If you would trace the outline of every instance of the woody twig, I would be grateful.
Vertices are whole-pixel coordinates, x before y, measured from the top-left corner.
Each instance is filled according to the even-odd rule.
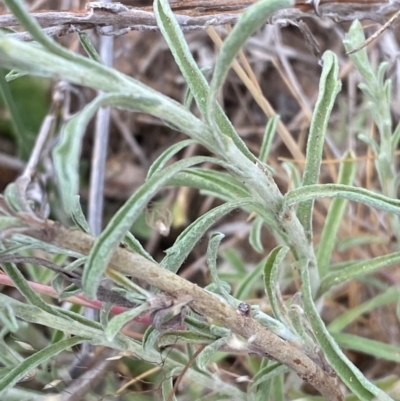
[[[86,9],[73,11],[55,11],[43,10],[32,14],[49,36],[62,36],[72,32],[90,29],[96,29],[101,35],[122,35],[132,30],[147,31],[159,31],[151,6],[145,7],[129,7],[118,3],[106,4],[99,2],[91,2],[86,5]],[[297,0],[294,7],[289,8],[278,11],[269,22],[273,24],[287,24],[296,23],[297,20],[310,17],[329,18],[337,22],[368,19],[383,24],[400,9],[400,0],[389,1],[385,0],[340,0],[336,1],[324,0]],[[171,7],[176,14],[178,22],[184,31],[204,29],[208,26],[214,25],[234,24],[242,12],[257,0],[182,0],[171,3]],[[13,15],[5,13],[0,16],[0,28],[18,27],[18,23]],[[25,33],[18,32],[13,34],[23,40],[29,40],[30,36]],[[114,30],[108,31],[103,28],[112,26]]]
[[[160,267],[151,261],[120,246],[114,254],[109,268],[143,281],[175,299],[181,299],[185,297],[190,300],[187,304],[193,311],[226,328],[247,341],[253,352],[276,360],[286,365],[295,371],[299,376],[312,385],[328,400],[344,400],[340,389],[336,383],[336,379],[308,357],[295,345],[282,339],[267,329],[249,315],[242,313],[209,292],[169,271]],[[95,238],[85,233],[67,228],[53,221],[33,219],[24,213],[22,217],[27,225],[25,235],[83,254],[88,254],[93,246]]]

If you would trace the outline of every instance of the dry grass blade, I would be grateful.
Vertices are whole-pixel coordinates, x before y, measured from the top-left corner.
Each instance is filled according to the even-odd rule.
[[[167,401],[172,401],[174,397],[174,394],[176,394],[183,377],[186,372],[190,367],[192,365],[196,358],[201,352],[205,347],[205,345],[201,345],[196,351],[185,366],[181,373],[179,375],[175,382],[172,390],[169,396],[168,397]]]
[[[277,114],[269,102],[262,93],[258,84],[254,86],[254,80],[249,77],[239,63],[235,60],[232,65],[232,67],[252,95],[254,99],[268,118],[271,118]],[[304,155],[303,153],[284,124],[278,120],[277,131],[283,141],[295,159],[304,160]],[[208,27],[207,32],[211,38],[218,47],[222,47],[222,41],[221,39],[213,27]],[[250,67],[247,63],[248,68]]]
[[[394,14],[385,24],[359,46],[345,54],[349,54],[347,55],[353,54],[361,50],[366,47],[381,35],[386,30],[390,28],[400,17],[400,10]]]

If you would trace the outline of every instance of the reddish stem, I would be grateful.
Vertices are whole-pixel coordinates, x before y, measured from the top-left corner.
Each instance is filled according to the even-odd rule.
[[[103,304],[102,301],[96,300],[91,300],[84,296],[85,295],[78,295],[69,297],[62,300],[68,302],[75,304],[99,310]],[[58,293],[50,286],[30,281],[27,282],[31,289],[38,293],[46,295],[56,299],[60,298]],[[15,285],[9,277],[5,273],[0,270],[0,284],[15,287]],[[127,310],[128,308],[117,305],[113,305],[111,309],[111,313],[115,315],[121,314]],[[151,324],[149,316],[145,314],[145,316],[139,318],[135,318],[134,320],[144,324],[150,325]]]

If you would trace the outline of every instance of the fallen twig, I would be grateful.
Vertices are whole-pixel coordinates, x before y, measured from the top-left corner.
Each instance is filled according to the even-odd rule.
[[[73,11],[50,11],[46,10],[32,13],[42,27],[46,29],[48,34],[52,36],[63,36],[75,30],[97,29],[101,35],[122,35],[132,30],[147,31],[159,31],[151,6],[138,8],[128,7],[118,3],[111,3],[112,6],[98,2],[91,2],[86,5],[86,9]],[[298,0],[292,8],[281,10],[274,15],[270,22],[274,24],[288,24],[293,23],[302,18],[313,17],[317,16],[316,9],[319,17],[330,18],[338,22],[367,19],[373,20],[382,24],[400,9],[400,0],[387,1],[345,0],[332,1],[326,0],[318,1]],[[241,12],[257,0],[183,0],[171,3],[171,7],[175,13],[179,24],[184,31],[203,29],[211,25],[235,24]],[[2,14],[0,18],[0,28],[18,27],[19,23],[12,14]],[[23,40],[30,39],[29,35],[22,33],[15,33],[16,36]],[[114,28],[111,32],[104,30],[105,26]]]
[[[151,261],[137,254],[120,247],[116,251],[111,261],[110,268],[138,279],[142,280],[149,285],[153,286],[175,298],[190,297],[191,301],[188,304],[194,311],[221,326],[229,329],[246,340],[253,352],[278,361],[288,366],[304,380],[312,385],[328,400],[340,401],[344,399],[339,387],[336,382],[336,378],[331,376],[309,358],[295,345],[282,339],[267,329],[250,316],[242,313],[221,300],[213,294],[182,278],[169,270],[163,269]],[[69,229],[49,220],[31,219],[26,215],[27,222],[30,228],[25,234],[33,237],[82,254],[89,254],[96,238],[82,232]]]

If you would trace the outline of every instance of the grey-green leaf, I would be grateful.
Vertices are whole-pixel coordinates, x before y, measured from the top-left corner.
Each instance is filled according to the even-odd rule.
[[[287,322],[285,318],[281,311],[278,300],[276,295],[278,279],[277,274],[280,267],[289,250],[289,247],[278,246],[271,251],[264,265],[264,283],[265,291],[268,296],[272,309],[276,318],[283,323]]]
[[[306,186],[318,183],[323,149],[327,127],[331,112],[337,95],[341,87],[341,83],[338,79],[338,75],[339,67],[336,55],[330,51],[326,51],[322,57],[323,63],[323,69],[320,80],[318,97],[311,122],[307,145],[306,163],[303,178],[303,186]],[[305,202],[300,203],[297,209],[297,215],[305,230],[306,236],[310,242],[312,238],[312,223],[313,199]]]
[[[336,198],[331,202],[325,222],[318,248],[317,255],[317,260],[320,277],[322,279],[327,273],[333,249],[336,242],[338,230],[348,202],[344,199]],[[351,185],[354,179],[356,168],[355,155],[349,151],[344,156],[339,172],[338,183],[345,185]]]
[[[11,371],[0,379],[0,395],[4,393],[8,389],[14,386],[19,381],[25,377],[37,366],[55,356],[61,352],[85,341],[85,338],[79,337],[74,337],[69,339],[60,341],[45,348],[35,353],[27,358],[18,365],[14,367]]]
[[[176,272],[180,267],[191,251],[204,234],[217,220],[233,210],[237,208],[243,208],[252,205],[254,202],[249,199],[242,199],[240,200],[226,203],[211,210],[199,218],[185,229],[179,236],[172,247],[166,251],[166,255],[162,261],[161,266],[171,271]]]
[[[124,325],[144,312],[149,308],[147,304],[144,304],[136,308],[131,309],[114,317],[109,321],[105,330],[106,337],[109,341],[113,341],[113,340],[117,333],[121,330]]]
[[[317,294],[321,295],[328,291],[333,286],[338,285],[355,278],[370,274],[384,267],[400,263],[400,252],[393,253],[381,256],[371,259],[351,264],[338,271],[327,274],[321,282],[320,288]]]
[[[400,215],[400,200],[390,198],[372,191],[362,188],[338,184],[317,184],[299,188],[289,191],[284,198],[284,208],[309,200],[326,197],[338,197],[365,204],[372,207],[390,212],[397,215]]]
[[[226,39],[221,49],[214,69],[214,73],[210,85],[207,102],[207,117],[209,121],[214,121],[216,113],[215,107],[219,90],[222,86],[232,63],[237,54],[247,39],[262,26],[273,13],[283,8],[293,6],[293,0],[260,0],[248,8],[240,17],[237,23],[230,34]]]
[[[220,347],[226,343],[226,338],[221,338],[208,345],[201,351],[196,360],[199,368],[200,369],[204,371],[207,371],[207,367],[213,357]]]
[[[161,170],[172,157],[176,155],[179,151],[186,147],[196,143],[196,141],[190,139],[188,140],[184,140],[177,143],[169,147],[156,159],[150,167],[148,171],[147,178],[148,179],[157,172]]]
[[[123,239],[133,223],[142,212],[153,196],[175,175],[179,172],[196,164],[207,162],[218,162],[218,160],[206,157],[199,156],[179,161],[172,165],[155,174],[140,187],[115,214],[103,232],[97,239],[89,255],[84,269],[82,281],[85,292],[90,297],[95,298],[98,286],[100,282],[114,251]]]

